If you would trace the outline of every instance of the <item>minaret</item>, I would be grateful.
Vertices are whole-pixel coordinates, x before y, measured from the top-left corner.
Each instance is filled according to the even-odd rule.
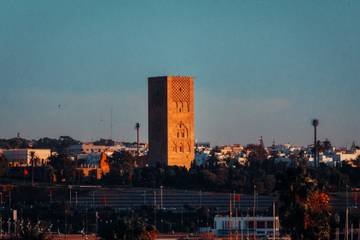
[[[189,169],[195,156],[194,151],[194,85],[193,78],[189,76],[161,76],[159,77],[152,77],[148,79],[148,92],[149,148],[149,158],[152,165],[169,166],[181,166]]]

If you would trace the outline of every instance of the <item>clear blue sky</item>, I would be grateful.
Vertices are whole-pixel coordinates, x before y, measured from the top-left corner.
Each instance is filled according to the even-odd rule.
[[[14,137],[18,131],[26,138],[53,137],[69,135],[82,140],[90,140],[110,136],[110,109],[113,108],[113,137],[120,140],[135,140],[134,123],[139,120],[142,124],[142,139],[147,140],[147,77],[158,75],[195,75],[196,137],[202,141],[210,141],[215,144],[255,142],[262,134],[266,144],[271,144],[272,139],[282,143],[309,144],[312,137],[311,118],[316,117],[320,119],[319,134],[321,138],[328,138],[338,145],[350,144],[355,139],[359,144],[360,126],[359,95],[360,79],[360,1],[297,1],[189,0],[98,1],[1,0],[0,8],[0,137]]]

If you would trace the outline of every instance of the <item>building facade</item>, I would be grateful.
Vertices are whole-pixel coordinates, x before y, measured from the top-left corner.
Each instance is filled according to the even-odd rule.
[[[51,155],[51,150],[49,149],[11,149],[7,150],[4,150],[3,154],[9,163],[10,166],[29,166],[33,165],[38,166],[46,165],[48,163],[48,159]],[[34,159],[34,163],[32,163],[32,158]]]
[[[100,179],[105,175],[110,172],[110,168],[109,164],[107,160],[107,156],[105,152],[100,152],[102,153],[95,152],[97,153],[84,154],[78,155],[78,164],[77,171],[81,172],[81,174],[85,177],[93,176],[94,178],[99,179]]]
[[[194,157],[194,90],[192,77],[186,76],[163,76],[161,77],[152,77],[148,79],[148,99],[149,147],[149,153],[150,161],[153,165],[170,166],[183,166],[189,169]]]
[[[217,237],[222,237],[229,236],[231,232],[231,234],[239,239],[254,239],[253,237],[262,239],[266,239],[275,236],[277,240],[280,235],[280,224],[278,216],[255,216],[257,217],[249,216],[233,217],[216,215],[214,218],[214,232]]]

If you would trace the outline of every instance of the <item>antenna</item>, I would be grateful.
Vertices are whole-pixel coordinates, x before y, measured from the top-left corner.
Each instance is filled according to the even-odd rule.
[[[113,136],[112,137],[113,133],[113,108],[111,105],[110,112],[110,140],[112,140]]]

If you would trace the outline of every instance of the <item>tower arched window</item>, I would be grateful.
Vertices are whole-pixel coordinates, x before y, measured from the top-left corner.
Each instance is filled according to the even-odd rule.
[[[179,152],[184,152],[184,146],[181,144],[180,143]]]
[[[187,128],[183,123],[179,123],[177,126],[176,133],[177,138],[184,138],[182,139],[188,138],[188,133],[189,133]]]

